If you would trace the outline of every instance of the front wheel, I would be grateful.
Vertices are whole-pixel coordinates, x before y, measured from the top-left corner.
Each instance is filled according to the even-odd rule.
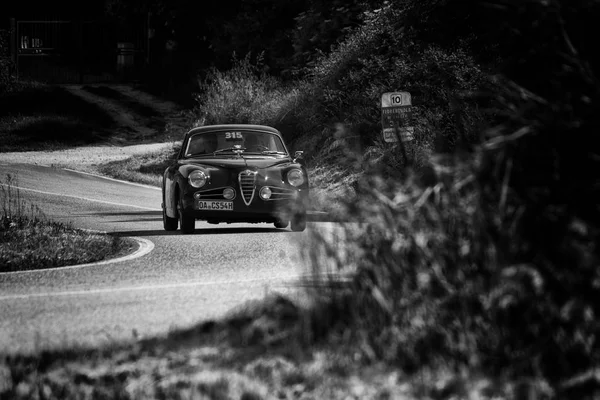
[[[289,221],[285,220],[279,220],[274,223],[275,228],[281,229],[285,229],[289,225]]]
[[[291,221],[291,230],[296,232],[300,232],[305,230],[306,226],[306,213],[301,213],[294,215],[294,216]]]
[[[169,217],[166,213],[166,209],[163,205],[162,212],[163,220],[163,224],[164,230],[169,231],[173,231],[177,230],[178,226],[178,218],[173,218]]]
[[[195,230],[195,217],[187,215],[184,211],[183,203],[182,199],[183,195],[180,195],[178,203],[179,222],[182,233],[187,234],[192,234]]]

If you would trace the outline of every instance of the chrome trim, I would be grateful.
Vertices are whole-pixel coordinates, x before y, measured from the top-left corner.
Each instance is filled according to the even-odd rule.
[[[241,194],[245,204],[249,206],[253,199],[256,190],[256,179],[257,171],[245,170],[240,172],[238,176],[238,180]]]
[[[237,196],[237,192],[234,187],[229,186],[214,188],[194,192],[194,199],[213,200],[218,200],[233,201]],[[232,189],[234,192],[234,197],[231,199],[225,199],[223,195],[223,191],[228,188]]]
[[[260,198],[264,201],[268,201],[289,200],[295,200],[298,194],[298,190],[285,188],[274,186],[268,186],[271,190],[272,193],[270,198],[265,200],[265,199]]]

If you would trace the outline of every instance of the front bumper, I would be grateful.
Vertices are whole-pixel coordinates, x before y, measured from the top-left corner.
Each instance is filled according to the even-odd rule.
[[[183,203],[184,213],[197,219],[214,223],[225,222],[265,222],[270,223],[282,220],[289,220],[295,215],[305,213],[308,196],[308,187],[296,188],[270,185],[260,186],[253,187],[253,192],[244,193],[238,188],[227,186],[219,188],[203,189],[204,188],[194,190],[190,187],[188,192],[184,194]],[[231,200],[225,199],[222,192],[227,188],[235,190],[235,197]],[[267,199],[262,198],[260,194],[263,187],[268,187],[271,192],[271,198]],[[218,208],[210,210],[206,206]]]

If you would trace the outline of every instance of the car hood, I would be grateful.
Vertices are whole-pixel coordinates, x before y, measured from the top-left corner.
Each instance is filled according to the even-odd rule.
[[[180,160],[181,165],[200,165],[224,168],[242,168],[247,167],[259,169],[267,168],[291,163],[291,159],[288,157],[281,158],[267,157],[260,157],[247,156],[243,157],[219,158],[200,158]]]

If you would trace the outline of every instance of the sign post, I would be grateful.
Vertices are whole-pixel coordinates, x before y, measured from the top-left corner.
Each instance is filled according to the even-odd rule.
[[[385,142],[397,142],[399,141],[406,142],[414,140],[414,127],[410,126],[412,115],[412,101],[410,92],[389,92],[382,94],[381,100],[382,120],[383,137]]]

